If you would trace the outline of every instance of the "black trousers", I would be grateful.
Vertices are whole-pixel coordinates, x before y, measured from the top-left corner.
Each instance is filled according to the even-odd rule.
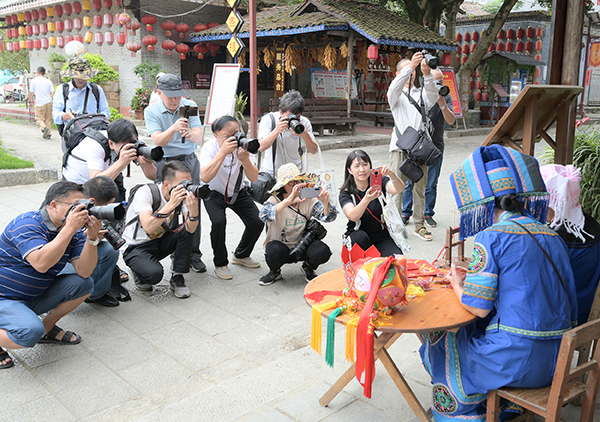
[[[223,195],[215,191],[211,191],[208,196],[204,199],[204,205],[212,223],[210,236],[214,256],[213,261],[215,267],[220,267],[228,265],[228,255],[225,242],[226,238],[226,208],[232,209],[240,218],[244,224],[245,228],[234,254],[235,258],[245,258],[250,255],[263,229],[264,224],[259,218],[259,212],[254,202],[246,189],[242,189],[239,193],[236,201],[232,204],[226,203]]]
[[[184,229],[178,233],[169,231],[165,232],[161,237],[139,245],[128,247],[122,255],[126,264],[134,272],[141,282],[154,285],[158,283],[162,280],[164,271],[160,261],[173,253],[173,271],[176,273],[188,273],[189,269],[193,235]]]
[[[382,257],[391,256],[397,254],[403,254],[402,250],[396,245],[392,238],[388,235],[379,239],[372,239],[364,230],[356,230],[346,234],[350,237],[353,246],[356,242],[364,251],[374,244],[379,251]]]
[[[265,251],[266,261],[271,271],[277,272],[284,264],[302,261],[306,261],[311,268],[316,270],[318,266],[329,261],[332,253],[329,247],[322,240],[316,240],[308,246],[304,255],[298,260],[297,260],[289,254],[290,248],[282,242],[276,240],[269,242],[266,246]]]

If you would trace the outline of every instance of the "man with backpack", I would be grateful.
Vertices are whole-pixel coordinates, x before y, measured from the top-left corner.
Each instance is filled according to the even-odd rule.
[[[96,76],[100,71],[92,68],[88,60],[81,56],[78,56],[71,59],[68,63],[68,69],[61,71],[61,76],[73,78],[70,82],[59,85],[55,92],[52,109],[52,117],[58,128],[61,135],[66,124],[78,114],[91,113],[100,113],[110,118],[110,109],[106,97],[102,88],[96,84],[88,81]]]

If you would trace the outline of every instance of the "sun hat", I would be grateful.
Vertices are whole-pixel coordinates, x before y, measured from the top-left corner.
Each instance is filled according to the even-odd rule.
[[[100,73],[100,70],[93,69],[89,61],[83,57],[77,56],[68,61],[68,68],[60,72],[61,76],[86,80],[92,79]]]
[[[549,195],[539,170],[539,164],[535,158],[512,149],[497,145],[491,145],[477,148],[450,177],[450,182],[460,214],[460,235],[461,239],[474,235],[494,224],[494,214],[495,198],[514,193],[524,207],[525,211],[540,222],[545,223],[548,209]]]
[[[167,97],[182,97],[186,95],[185,91],[183,90],[181,78],[178,77],[172,74],[165,74],[158,79],[158,84],[157,89],[161,90]]]
[[[300,181],[310,183],[317,183],[319,180],[319,176],[314,173],[308,173],[300,172],[296,165],[292,163],[282,165],[278,170],[277,175],[277,182],[273,188],[268,193],[274,194],[287,184],[292,181]]]
[[[579,200],[580,188],[581,174],[580,170],[571,165],[566,166],[555,164],[541,166],[540,172],[546,185],[547,189],[550,194],[549,206],[554,212],[554,219],[550,224],[551,228],[555,229],[563,225],[566,231],[585,242],[586,240],[583,234],[588,234],[584,231],[585,217]]]

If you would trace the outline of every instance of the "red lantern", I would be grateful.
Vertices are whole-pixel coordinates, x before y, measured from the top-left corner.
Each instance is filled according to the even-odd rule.
[[[477,44],[473,42],[471,46],[471,52],[472,54],[475,50],[477,46]]]
[[[104,25],[109,27],[113,25],[114,22],[114,18],[112,14],[110,13],[106,13],[103,17],[103,21]]]
[[[44,35],[48,33],[48,27],[46,23],[43,23],[39,25],[40,30],[40,34],[44,34]]]
[[[477,31],[473,31],[471,38],[474,42],[479,40],[479,33]]]
[[[133,35],[136,35],[136,31],[140,29],[141,25],[139,21],[137,19],[133,18],[132,18],[131,22],[126,26],[128,30],[129,29],[131,29],[133,31]]]
[[[462,48],[459,46],[458,45],[456,53],[458,57],[459,56],[462,54]]]
[[[186,55],[189,51],[190,49],[188,45],[183,43],[181,43],[176,45],[175,49],[179,54],[180,52],[180,58],[181,60],[185,60],[186,59]]]
[[[65,25],[63,21],[59,20],[56,23],[56,31],[59,32],[63,32],[65,28]]]
[[[54,7],[56,16],[61,17],[64,13],[63,6],[61,5],[57,5],[55,6]]]
[[[65,39],[62,35],[58,35],[60,36],[56,37],[57,46],[60,48],[64,48],[65,44]]]
[[[445,66],[451,66],[451,59],[452,57],[450,53],[444,53],[442,57],[442,65]]]
[[[153,24],[156,24],[157,20],[158,19],[154,16],[150,15],[146,15],[141,18],[142,24],[143,22],[146,26],[146,30],[149,32],[153,32]]]
[[[473,95],[475,95],[475,100],[478,102],[482,101],[481,100],[481,92],[477,92]]]
[[[530,26],[529,25],[526,31],[526,34],[528,38],[532,38],[534,34],[534,31],[532,27]]]
[[[464,65],[468,59],[468,57],[467,56],[463,56],[461,60],[461,63]]]
[[[42,38],[41,41],[41,47],[44,49],[48,49],[49,47],[49,40],[46,38]]]
[[[113,44],[115,40],[114,33],[110,32],[112,31],[108,31],[104,33],[104,37],[105,41],[108,45],[112,45]]]
[[[13,14],[12,16],[11,14],[12,24],[14,25],[18,25],[19,21],[18,16],[17,14]],[[44,20],[45,18],[47,16],[44,16]],[[43,9],[44,11],[45,13],[45,9]],[[41,8],[40,10],[42,10]]]
[[[483,101],[487,102],[488,98],[488,93],[486,92],[484,93],[483,94]]]
[[[500,30],[497,35],[497,38],[500,40],[505,38],[505,33],[504,29],[500,29]]]
[[[76,30],[81,30],[83,25],[82,24],[82,20],[79,18],[75,18],[73,21],[73,28]]]
[[[455,38],[457,43],[461,43],[462,41],[462,34],[460,32],[456,32],[456,34]]]
[[[98,10],[97,11],[102,9],[102,0],[93,0],[93,6],[94,10]]]
[[[26,28],[26,34],[29,38],[30,37],[33,35],[33,30],[32,25],[27,25]]]
[[[131,51],[131,56],[134,57],[136,56],[136,52],[140,50],[142,48],[141,43],[140,43],[136,41],[129,41],[131,42],[127,42],[125,46],[127,49]]]
[[[34,41],[34,47],[37,51],[38,50],[41,48],[41,40],[37,39],[35,40]]]
[[[7,15],[5,18],[5,23],[8,27],[9,26],[13,24],[12,21],[12,17],[11,15]]]
[[[32,21],[37,21],[40,17],[38,10],[32,10],[31,13],[32,17]]]
[[[172,51],[171,50],[175,49],[176,45],[176,44],[174,41],[170,40],[166,40],[162,42],[161,46],[165,51],[166,49],[166,54],[167,56],[171,56],[172,55]]]
[[[464,37],[464,41],[466,42],[470,42],[471,40],[471,34],[469,32],[465,32]]]
[[[116,37],[117,44],[121,46],[125,45],[126,41],[126,34],[123,32],[119,33],[118,33]]]
[[[542,50],[543,43],[541,39],[540,41],[539,38],[536,42],[535,47],[536,45],[536,51],[539,52]]]
[[[114,0],[115,7],[116,6],[121,7],[122,5],[122,1],[120,0]]]
[[[531,41],[527,41],[525,44],[525,51],[527,52],[531,52],[532,50],[533,45]]]
[[[109,9],[111,8],[113,4],[112,0],[104,0],[103,3],[105,8]]]
[[[33,26],[32,24],[32,30],[34,35],[39,35],[40,33],[40,26],[38,24],[34,24]],[[13,31],[13,35],[14,37],[14,33]]]
[[[72,35],[69,35],[65,37],[65,44],[67,44],[75,39],[74,38]]]
[[[375,44],[371,44],[368,48],[367,53],[369,61],[370,60],[376,60],[378,57],[378,46]]]
[[[208,29],[208,26],[204,24],[195,24],[193,28],[194,32],[200,32],[205,30]]]
[[[204,54],[208,52],[208,50],[206,46],[202,44],[197,44],[194,46],[194,50],[197,54],[198,52],[198,59],[204,59]]]
[[[522,41],[518,41],[516,45],[516,51],[517,53],[521,53],[523,50],[523,43]]]
[[[20,51],[20,43],[18,42],[14,42],[12,43],[13,47],[13,51],[17,52]]]
[[[381,83],[378,81],[377,80],[374,84],[374,87],[376,91],[379,91],[381,86]]]
[[[540,55],[542,54],[536,54],[534,58],[537,60],[541,61],[542,56]]]
[[[157,37],[151,35],[147,35],[142,38],[142,43],[147,46],[147,50],[150,51],[155,51],[154,46],[158,42]]]
[[[102,16],[98,15],[95,15],[93,18],[93,25],[98,28],[102,27],[103,25],[103,20]]]
[[[517,40],[519,40],[523,38],[524,31],[523,28],[519,27],[517,30],[516,34]]]
[[[481,80],[478,80],[476,84],[477,89],[480,90],[481,90],[482,86]]]
[[[507,32],[507,39],[510,40],[514,38],[514,30],[511,28],[509,28]]]
[[[78,41],[82,43],[84,42],[84,37],[80,34],[76,35],[75,34],[74,40]]]
[[[67,15],[71,15],[72,11],[72,7],[70,3],[65,3],[63,7],[64,9],[64,14]]]
[[[496,46],[496,51],[500,52],[504,50],[504,46],[503,42],[499,41]]]
[[[474,89],[475,85],[475,81],[472,79],[471,79],[469,84],[471,91]]]
[[[536,29],[536,35],[538,39],[541,38],[541,37],[543,33],[543,29],[539,24],[538,27]]]
[[[80,2],[79,1],[75,1],[74,3],[73,1],[72,8],[74,13],[81,13],[82,9],[82,6]]]
[[[39,13],[40,19],[46,19],[47,17],[47,12],[45,8],[41,8],[40,10],[39,8]],[[14,22],[14,17],[13,20]]]
[[[66,19],[64,22],[64,28],[66,31],[70,31],[73,30],[74,24],[73,26],[73,21],[69,19]]]
[[[216,57],[216,52],[220,50],[220,45],[213,43],[207,43],[206,47],[210,52],[210,56],[214,57],[215,55]]]
[[[496,45],[492,42],[488,50],[489,53],[490,51],[490,53],[494,51],[495,51],[496,46],[494,46]]]
[[[103,44],[104,40],[104,35],[100,32],[98,32],[94,34],[94,42],[99,46],[101,46]]]
[[[214,22],[212,22],[207,25],[209,29],[215,27],[219,26],[221,24]]]
[[[464,54],[468,54],[470,51],[469,45],[466,43],[464,43],[462,49],[462,51]]]
[[[30,50],[30,51],[34,49],[34,41],[30,39],[26,41],[26,45],[28,50]]]
[[[30,11],[26,11],[25,13],[24,11],[24,17],[26,22],[30,22],[32,19],[32,13]]]
[[[168,37],[172,36],[172,32],[171,31],[175,29],[176,25],[173,21],[168,20],[161,23],[161,28],[166,31],[165,35]]]
[[[508,52],[512,52],[513,50],[513,43],[511,41],[507,41],[505,48],[506,51]]]
[[[179,32],[179,38],[182,39],[185,37],[185,33],[189,31],[189,25],[184,23],[179,23],[177,24],[176,25],[176,31]]]

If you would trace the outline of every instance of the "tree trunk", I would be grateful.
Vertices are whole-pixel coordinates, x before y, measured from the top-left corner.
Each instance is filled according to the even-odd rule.
[[[455,42],[456,24],[458,11],[460,7],[461,2],[455,4],[448,8],[446,12],[446,27],[445,38]],[[452,63],[457,63],[456,60],[457,51],[455,49],[451,51]],[[457,64],[453,66],[455,67],[455,71],[456,73],[461,65]]]
[[[481,40],[474,51],[469,57],[465,63],[458,72],[460,89],[459,90],[460,101],[463,106],[463,113],[466,121],[468,118],[468,106],[470,90],[469,81],[471,75],[480,63],[482,58],[504,24],[514,6],[518,0],[505,0],[499,10],[486,30],[485,35],[481,37]]]

